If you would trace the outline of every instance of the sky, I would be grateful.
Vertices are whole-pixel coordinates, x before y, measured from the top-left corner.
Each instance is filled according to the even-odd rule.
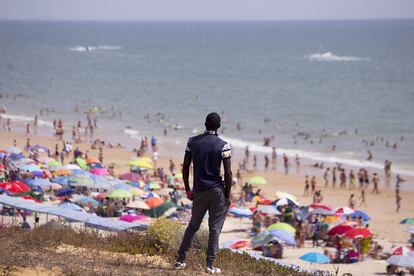
[[[80,20],[137,21],[144,20],[167,21],[193,21],[216,20],[232,21],[255,20],[332,20],[355,19],[383,19],[414,18],[414,0],[0,0],[0,19],[35,20]]]

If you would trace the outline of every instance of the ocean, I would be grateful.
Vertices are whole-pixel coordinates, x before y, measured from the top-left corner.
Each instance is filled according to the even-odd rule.
[[[312,162],[338,162],[353,166],[364,166],[382,170],[385,159],[393,160],[393,172],[414,177],[414,20],[389,21],[214,22],[32,22],[0,21],[0,95],[0,106],[8,109],[2,117],[19,121],[30,121],[43,108],[51,108],[56,112],[38,117],[42,125],[50,128],[53,119],[63,118],[70,137],[70,129],[81,117],[84,122],[83,111],[96,107],[100,135],[113,142],[119,141],[132,147],[137,146],[141,135],[154,135],[183,149],[186,138],[203,130],[203,119],[208,112],[215,111],[223,116],[223,136],[241,153],[247,144],[252,151],[265,154],[272,149],[263,146],[264,137],[273,137],[271,144],[281,153],[296,154]],[[367,149],[373,153],[373,161],[367,163]],[[163,138],[164,127],[169,134]]]

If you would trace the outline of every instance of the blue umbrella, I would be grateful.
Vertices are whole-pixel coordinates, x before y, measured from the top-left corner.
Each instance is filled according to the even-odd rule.
[[[21,153],[14,153],[10,155],[9,158],[9,159],[16,160],[22,159],[25,158],[23,154]]]
[[[252,216],[252,211],[249,209],[245,207],[234,207],[229,209],[229,213],[233,214],[234,215],[243,218],[241,217],[246,217],[248,218]]]
[[[309,262],[314,263],[325,264],[330,262],[330,261],[329,257],[323,254],[316,252],[311,252],[301,256],[300,259]]]
[[[69,177],[67,176],[59,176],[54,178],[51,180],[55,183],[57,183],[63,185],[69,185]]]
[[[103,168],[103,165],[100,163],[89,163],[88,165],[91,169],[98,168]]]
[[[91,204],[96,207],[99,206],[99,202],[92,198],[83,196],[84,197],[81,197],[77,199],[76,200],[77,203],[87,205],[87,204]]]
[[[30,165],[25,165],[20,168],[22,171],[37,172],[42,172],[42,170],[36,165],[28,164]]]
[[[70,202],[64,202],[58,205],[59,209],[60,208],[76,211],[82,211],[82,208],[80,206]]]
[[[50,187],[53,183],[52,184],[49,180],[42,178],[35,178],[33,179],[29,179],[25,182],[29,185],[38,186],[43,188],[46,187]]]
[[[73,189],[69,188],[62,188],[64,189],[60,189],[56,194],[56,196],[68,196],[76,192]]]
[[[279,215],[281,214],[278,210],[274,205],[258,205],[260,206],[256,209],[259,211],[263,213],[269,214],[272,215]]]
[[[366,213],[360,210],[357,210],[349,216],[352,218],[357,218],[362,217],[363,221],[367,221],[371,220],[370,216]]]
[[[114,189],[118,189],[131,190],[132,186],[129,185],[121,182],[122,183],[118,183],[113,186]]]
[[[296,245],[296,242],[293,235],[288,232],[284,230],[278,229],[274,229],[276,230],[271,230],[270,229],[269,234],[279,239],[289,245]]]

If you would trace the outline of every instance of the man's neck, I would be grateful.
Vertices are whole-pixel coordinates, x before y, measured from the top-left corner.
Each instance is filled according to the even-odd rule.
[[[206,130],[204,133],[204,134],[217,135],[217,132],[215,131],[210,130]]]

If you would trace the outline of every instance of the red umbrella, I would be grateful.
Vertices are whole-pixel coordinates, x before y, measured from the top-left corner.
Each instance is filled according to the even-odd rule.
[[[323,204],[314,203],[310,205],[311,208],[316,209],[323,209],[329,211],[333,210],[332,209],[332,208],[328,206]]]
[[[271,200],[267,199],[260,199],[262,200],[258,203],[260,204],[265,205],[269,205],[273,202]]]
[[[139,175],[139,174],[131,172],[127,173],[126,173],[118,177],[120,178],[118,179],[125,180],[133,182],[139,182],[137,181],[142,180],[142,176]]]
[[[345,225],[339,225],[334,227],[327,232],[328,235],[341,235],[355,228]]]
[[[392,250],[392,255],[406,255],[409,251],[410,253],[410,249],[408,247],[404,246],[399,246]]]
[[[14,181],[10,182],[5,182],[0,184],[0,188],[9,191],[13,193],[19,193],[31,191],[31,189],[29,186],[22,182],[18,181]]]
[[[344,236],[347,238],[354,238],[361,237],[363,238],[370,237],[373,235],[371,231],[369,229],[365,228],[355,228],[346,232]]]

